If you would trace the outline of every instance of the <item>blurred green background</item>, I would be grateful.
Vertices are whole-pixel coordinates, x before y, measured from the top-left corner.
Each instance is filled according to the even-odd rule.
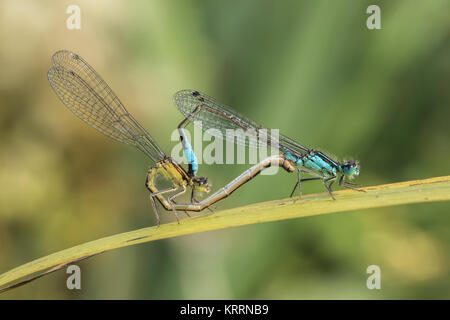
[[[269,127],[280,128],[282,132],[304,144],[337,155],[338,159],[359,158],[362,171],[356,182],[369,185],[448,175],[450,127],[450,36],[449,1],[256,1],[0,1],[0,274],[38,257],[98,238],[156,224],[144,183],[150,160],[134,148],[111,141],[79,120],[64,107],[49,86],[46,76],[52,53],[63,48],[79,53],[101,74],[125,105],[169,154],[176,142],[170,140],[171,133],[182,117],[171,101],[173,93],[182,89],[198,89]],[[312,299],[379,299],[450,298],[450,278],[448,272],[450,256],[450,203],[444,202],[367,210],[234,228],[148,243],[116,250],[79,263],[82,271],[82,291],[68,291],[63,270],[1,295],[0,299],[20,298],[81,299],[165,299]],[[288,196],[296,179],[282,171],[277,176],[260,176],[216,206],[220,209]],[[222,186],[249,165],[202,165],[199,174],[208,176],[214,189]],[[371,31],[366,28],[366,7],[376,3],[381,7],[382,29]],[[81,7],[81,30],[67,30],[65,9],[72,3]],[[366,268],[373,264],[380,266],[382,290],[366,289]],[[320,183],[305,184],[305,193],[324,192]],[[162,212],[162,222],[173,221],[173,215]]]

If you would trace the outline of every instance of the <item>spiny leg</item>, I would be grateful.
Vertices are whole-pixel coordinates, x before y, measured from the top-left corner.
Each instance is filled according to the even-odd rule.
[[[342,184],[346,184],[358,187],[362,187],[361,185],[347,181],[344,180],[344,175],[342,175],[339,180],[339,186],[342,186],[347,187],[349,186],[345,186]],[[360,189],[359,191],[361,191]]]
[[[188,217],[190,218],[191,216],[186,209],[185,211],[184,209],[184,212],[187,216]]]
[[[342,187],[353,190],[361,192],[366,192],[365,190],[359,189],[352,186],[346,185],[347,183],[345,180],[344,183],[343,182]]]
[[[361,185],[360,185],[346,181],[345,182],[344,177],[343,174],[339,180],[339,186],[350,189],[361,192],[365,192],[367,191],[363,190],[350,186],[350,185],[354,185],[355,186],[361,187]]]
[[[173,188],[169,188],[155,192],[151,192],[151,195],[154,196],[170,192],[174,191],[178,189],[177,187],[171,187]]]
[[[149,195],[151,202],[157,221],[157,227],[161,226],[160,225],[160,219],[157,208],[155,201],[151,193],[150,196]]]
[[[172,208],[172,212],[174,213],[178,224],[180,224],[180,222],[177,212],[174,208]]]
[[[299,194],[299,199],[301,199],[302,195],[301,184],[301,180],[300,171],[301,170],[297,169],[297,181],[290,195],[290,197],[292,197],[294,192],[295,192],[296,187],[298,186]]]
[[[185,192],[186,191],[186,187],[184,186],[182,186],[180,191],[177,192],[168,197],[169,204],[170,203],[175,203],[173,199],[179,196]]]
[[[347,181],[344,181],[345,185],[346,184],[352,185],[358,187],[362,187],[362,185],[355,183]]]
[[[296,189],[299,184],[299,181],[297,181],[291,193],[290,192],[290,197],[292,197]],[[300,187],[299,188],[300,190]]]
[[[301,182],[304,182],[316,180],[323,180],[323,177],[309,177],[311,178],[307,178],[301,179]],[[291,198],[297,186],[298,182],[297,182],[291,194]]]
[[[157,220],[157,224],[158,228],[160,224],[160,219],[159,214],[157,208],[156,201],[155,203],[154,197],[157,195],[161,195],[165,193],[173,191],[177,189],[176,187],[172,187],[172,188],[165,189],[157,192],[150,192],[150,196],[151,203],[155,213]]]
[[[183,185],[181,190],[175,193],[170,196],[169,196],[168,200],[170,204],[174,203],[174,201],[173,199],[179,196],[184,193],[185,193],[186,189],[187,188]],[[176,217],[178,224],[180,223],[179,218],[177,212],[173,206],[172,210]]]
[[[190,218],[191,216],[185,208],[183,211],[186,215],[186,216]],[[176,204],[176,203],[173,199],[172,202]]]
[[[353,190],[361,192],[366,192],[366,190],[362,190],[351,186],[348,186],[344,184],[343,183],[342,187]]]
[[[334,184],[335,180],[333,180],[329,183],[328,187],[331,191],[331,186]]]
[[[298,185],[299,191],[299,198],[301,199],[302,194],[301,187],[301,182],[303,182],[315,180],[321,180],[325,178],[321,175],[312,171],[305,169],[297,169],[297,177],[298,179],[290,195],[290,197],[292,197]],[[312,175],[316,176],[317,177],[313,177],[301,179],[300,174],[300,172],[303,172]]]
[[[331,176],[333,177],[325,178],[324,177],[323,182],[324,186],[333,200],[336,200],[333,195],[332,192],[331,187],[334,182],[336,178],[336,176]],[[330,181],[331,181],[329,185],[326,184]]]
[[[194,197],[194,187],[192,187],[191,194],[191,204],[198,203],[198,202]]]

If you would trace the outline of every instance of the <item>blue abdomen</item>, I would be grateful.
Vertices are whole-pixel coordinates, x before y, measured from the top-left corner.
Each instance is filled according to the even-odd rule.
[[[198,165],[196,157],[194,151],[193,151],[191,146],[187,140],[186,141],[184,151],[185,156],[188,163],[191,167],[192,173],[195,175],[197,173],[198,169]]]

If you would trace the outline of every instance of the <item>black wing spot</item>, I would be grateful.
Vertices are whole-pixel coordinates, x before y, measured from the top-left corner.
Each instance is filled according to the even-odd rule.
[[[196,97],[200,95],[201,94],[197,91],[193,91],[192,94],[195,98]]]

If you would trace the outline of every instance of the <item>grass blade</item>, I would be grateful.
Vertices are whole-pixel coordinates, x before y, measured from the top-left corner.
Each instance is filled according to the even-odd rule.
[[[333,192],[337,200],[333,201],[327,193],[304,196],[301,200],[287,199],[258,203],[182,220],[180,224],[170,223],[155,227],[144,228],[99,239],[57,252],[22,265],[0,275],[0,293],[27,283],[64,267],[71,263],[114,249],[151,241],[202,232],[251,224],[325,214],[406,204],[450,200],[450,176],[445,176],[427,179],[361,188],[367,192],[358,192],[350,190],[344,190]],[[33,275],[35,276],[18,283],[16,281]]]

